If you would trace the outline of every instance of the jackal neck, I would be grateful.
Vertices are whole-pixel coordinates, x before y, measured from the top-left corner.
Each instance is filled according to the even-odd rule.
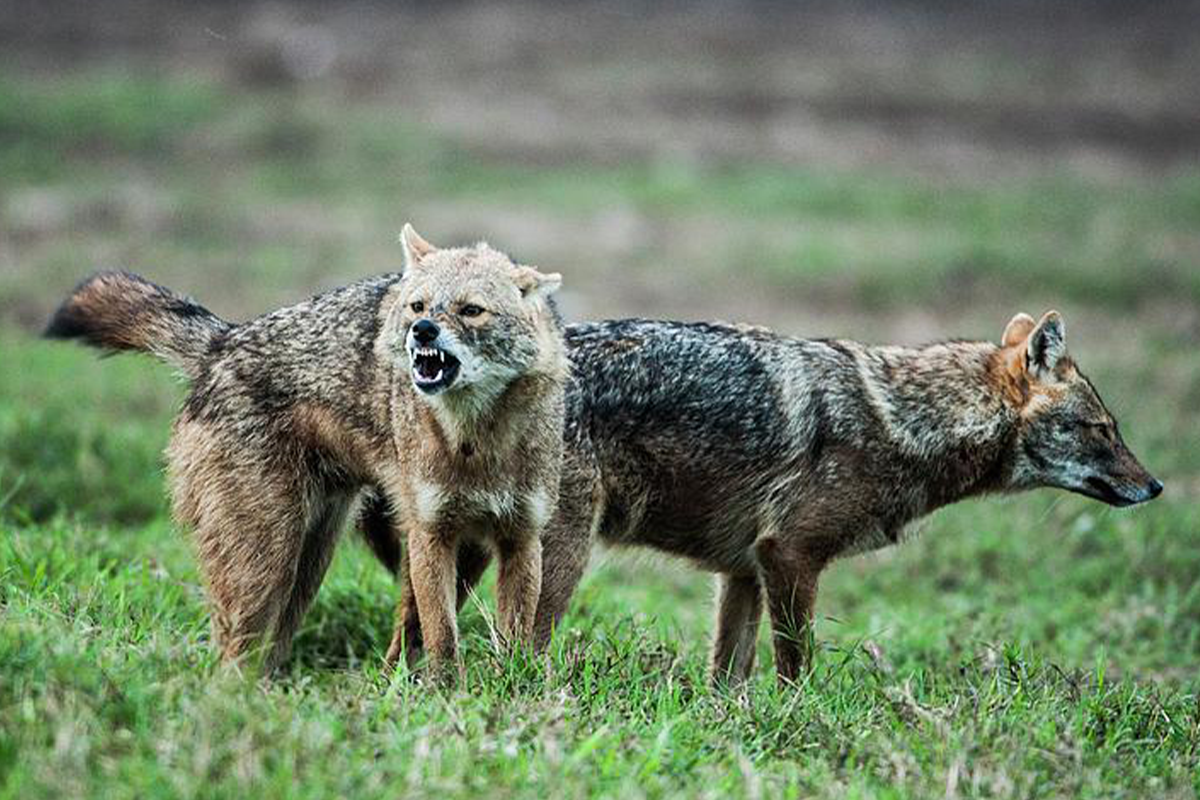
[[[916,348],[890,347],[864,347],[856,358],[866,397],[898,455],[918,465],[913,477],[924,483],[931,509],[971,495],[1006,488],[1020,418],[1010,396],[996,378],[997,362],[1003,355],[999,347],[986,342],[947,342]]]
[[[561,406],[562,384],[548,376],[537,374],[528,374],[517,377],[493,393],[450,392],[431,398],[418,397],[415,390],[401,377],[396,388],[397,400],[413,408],[416,424],[431,434],[441,450],[450,458],[501,457],[515,450],[531,425],[543,424],[555,405],[555,394],[559,399],[557,405]]]

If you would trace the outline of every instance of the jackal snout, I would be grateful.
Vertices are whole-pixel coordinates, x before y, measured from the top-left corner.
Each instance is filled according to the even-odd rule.
[[[449,388],[453,385],[459,374],[462,363],[456,352],[456,346],[451,335],[443,335],[442,329],[430,319],[419,319],[410,327],[406,336],[406,348],[409,355],[413,382],[417,389],[429,396]]]
[[[1091,473],[1084,480],[1087,489],[1082,492],[1116,507],[1125,507],[1149,501],[1159,496],[1163,490],[1163,483],[1148,472],[1124,443],[1114,429],[1108,452],[1101,453],[1092,466]]]

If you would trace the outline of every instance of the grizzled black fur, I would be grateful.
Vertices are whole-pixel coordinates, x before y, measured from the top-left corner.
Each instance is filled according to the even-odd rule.
[[[545,538],[543,590],[537,625],[543,639],[563,612],[595,538],[616,545],[643,545],[686,558],[722,576],[714,671],[737,679],[751,667],[755,624],[764,603],[773,617],[780,675],[793,678],[804,659],[796,630],[810,615],[817,575],[831,559],[897,542],[909,522],[941,506],[981,493],[1053,485],[1122,504],[1147,500],[1162,489],[1123,447],[1107,409],[1061,348],[1061,319],[1050,313],[1035,330],[1032,319],[1020,314],[1002,347],[987,342],[945,342],[918,348],[875,347],[844,340],[801,340],[746,326],[630,319],[567,326],[565,338],[573,372],[566,393],[565,457],[559,511]],[[1058,416],[1108,431],[1088,442],[1054,433]]]

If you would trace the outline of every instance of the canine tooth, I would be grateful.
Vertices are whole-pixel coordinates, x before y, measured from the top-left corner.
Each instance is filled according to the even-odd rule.
[[[444,370],[440,369],[436,375],[432,380],[432,382],[436,382],[442,380]]]
[[[439,360],[444,364],[445,360],[445,355],[444,351],[438,351]]]

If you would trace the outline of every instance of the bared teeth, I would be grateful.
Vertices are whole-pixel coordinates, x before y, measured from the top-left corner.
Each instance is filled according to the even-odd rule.
[[[412,377],[415,382],[424,386],[439,384],[447,377],[450,363],[458,366],[454,356],[437,347],[417,346],[409,349],[411,363]]]
[[[436,383],[442,380],[444,376],[444,370],[440,368],[434,376],[427,376],[419,370],[414,370],[414,376],[417,381],[423,383]]]

